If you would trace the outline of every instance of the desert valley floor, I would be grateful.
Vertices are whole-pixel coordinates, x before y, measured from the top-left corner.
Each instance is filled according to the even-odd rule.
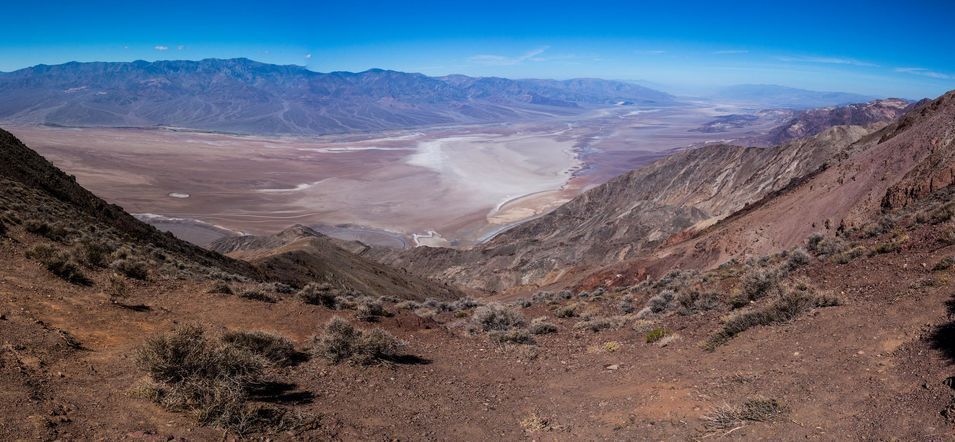
[[[732,107],[700,103],[663,108],[615,107],[590,111],[585,117],[534,123],[450,127],[354,135],[315,137],[262,137],[163,129],[68,128],[29,126],[11,127],[11,131],[67,172],[76,176],[78,183],[144,219],[185,239],[201,244],[238,232],[254,234],[276,232],[296,223],[310,225],[332,236],[399,248],[415,245],[468,246],[486,239],[510,226],[550,210],[596,184],[655,159],[675,149],[701,143],[748,137],[780,122],[771,115],[746,126],[709,134],[698,129],[715,116],[740,110]]]

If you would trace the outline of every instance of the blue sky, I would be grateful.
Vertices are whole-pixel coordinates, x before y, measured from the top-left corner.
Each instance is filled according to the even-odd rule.
[[[773,83],[805,88],[913,98],[939,95],[955,86],[955,1],[735,1],[522,2],[518,1],[444,2],[325,2],[166,1],[162,2],[94,2],[19,2],[3,5],[4,26],[0,27],[0,72],[42,63],[53,64],[71,61],[115,61],[246,57],[266,62],[305,65],[314,71],[361,70],[376,67],[438,75],[456,73],[524,78],[596,77],[626,80],[648,80],[688,94],[716,86],[741,83]]]

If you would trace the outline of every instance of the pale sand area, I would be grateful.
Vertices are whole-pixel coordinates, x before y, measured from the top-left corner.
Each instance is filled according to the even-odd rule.
[[[470,129],[328,138],[256,137],[164,130],[44,128],[22,127],[12,131],[92,191],[134,213],[153,213],[176,219],[195,219],[231,230],[253,233],[271,233],[295,224],[350,225],[368,238],[374,230],[389,238],[403,234],[411,243],[415,235],[422,235],[422,245],[469,245],[501,223],[511,223],[520,218],[515,211],[504,218],[489,215],[504,203],[525,195],[561,189],[579,166],[574,153],[574,141],[553,128],[516,132],[508,127],[475,133]],[[184,236],[189,224],[178,220],[174,231]],[[199,224],[202,240],[208,240],[208,226]],[[544,209],[531,202],[530,216]],[[156,225],[167,228],[173,224],[165,221]],[[332,230],[345,234],[348,226]]]

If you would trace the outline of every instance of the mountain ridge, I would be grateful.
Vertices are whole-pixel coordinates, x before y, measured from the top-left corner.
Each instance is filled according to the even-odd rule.
[[[70,63],[55,65],[41,65],[0,74],[0,120],[21,124],[41,124],[82,127],[142,127],[165,126],[239,133],[287,134],[322,134],[397,129],[452,124],[484,123],[539,119],[542,115],[557,116],[574,114],[587,107],[632,104],[669,105],[676,101],[671,95],[633,84],[595,79],[550,80],[455,76],[437,77],[374,68],[359,73],[343,72],[318,73],[297,65],[273,65],[242,58],[230,59]]]

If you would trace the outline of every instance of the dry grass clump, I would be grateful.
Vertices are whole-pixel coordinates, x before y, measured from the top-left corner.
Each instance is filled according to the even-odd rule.
[[[394,361],[405,344],[393,336],[380,329],[373,329],[369,331],[362,331],[341,318],[336,317],[328,322],[322,335],[314,338],[313,353],[333,363],[339,363],[347,361],[362,365],[374,365]]]
[[[86,285],[90,284],[90,280],[85,275],[82,271],[79,266],[68,253],[62,252],[51,246],[42,244],[33,247],[26,252],[26,256],[31,259],[35,259],[45,266],[51,273],[73,284]]]
[[[284,366],[292,364],[298,354],[295,350],[293,343],[289,340],[283,337],[259,331],[235,331],[224,334],[221,339],[225,343],[257,355],[275,364]]]
[[[932,224],[940,224],[948,221],[955,217],[955,202],[951,202],[941,207],[935,208],[919,214],[917,216],[917,222]]]
[[[534,341],[531,335],[527,330],[521,329],[511,329],[513,330],[502,331],[496,330],[488,333],[488,337],[493,341],[501,344],[505,344],[509,343],[514,344],[533,344]]]
[[[482,331],[507,331],[513,328],[522,326],[526,323],[522,314],[511,307],[498,303],[492,303],[476,308],[471,316],[471,322],[473,326]]]
[[[735,427],[746,422],[768,422],[786,411],[776,399],[757,398],[753,398],[747,400],[739,406],[734,407],[727,405],[718,408],[714,410],[708,415],[703,417],[708,427],[716,429],[726,429]]]
[[[655,343],[670,335],[670,331],[663,327],[659,327],[651,330],[645,334],[645,339],[646,343],[650,344]]]
[[[738,314],[725,321],[722,328],[704,344],[704,348],[711,350],[725,344],[738,334],[756,326],[778,324],[790,321],[802,313],[814,307],[825,307],[841,305],[841,299],[830,295],[815,296],[805,291],[793,291],[779,297],[767,306],[762,308],[748,311]]]
[[[810,262],[810,257],[803,249],[797,248],[788,253],[788,258],[785,266],[788,271],[792,271],[809,264]]]
[[[148,373],[152,382],[140,388],[139,395],[144,396],[170,410],[190,412],[202,423],[228,428],[241,433],[249,430],[257,412],[247,405],[251,388],[260,382],[265,364],[261,358],[247,351],[232,345],[215,342],[207,337],[202,326],[179,326],[170,333],[149,339],[136,353],[137,364]]]
[[[110,274],[107,281],[106,293],[108,296],[111,303],[117,304],[129,297],[129,292],[127,284],[120,275]]]

